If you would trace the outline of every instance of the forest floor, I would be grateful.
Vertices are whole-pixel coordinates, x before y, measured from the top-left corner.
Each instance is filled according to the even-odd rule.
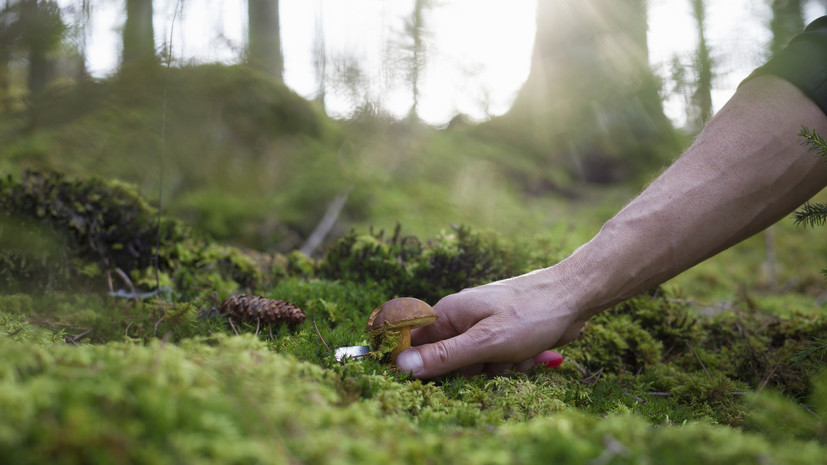
[[[208,81],[184,73],[172,82],[211,97],[198,102],[181,91],[170,94],[192,105],[170,105],[170,132],[157,134],[157,95],[113,92],[122,82],[96,83],[80,99],[70,91],[50,96],[73,105],[0,117],[0,142],[6,147],[0,168],[0,239],[0,463],[447,463],[722,463],[824,463],[827,456],[827,282],[820,271],[827,263],[822,230],[797,226],[789,219],[644,294],[593,317],[578,340],[560,349],[563,365],[493,378],[449,375],[423,382],[397,370],[382,353],[341,363],[333,359],[333,348],[369,343],[364,330],[370,311],[392,297],[414,295],[432,304],[447,293],[555,263],[585,241],[640,188],[641,183],[573,189],[558,173],[534,183],[550,188],[525,192],[528,158],[498,159],[507,149],[473,138],[474,133],[423,130],[415,137],[392,124],[371,140],[353,141],[373,123],[332,123],[306,104],[239,71],[200,69]],[[222,301],[242,293],[293,303],[305,313],[303,321],[274,322],[223,312]],[[336,196],[346,192],[349,198],[327,242],[310,257],[296,251]],[[163,181],[155,159],[139,153],[162,142]],[[162,221],[158,226],[158,192],[163,192]],[[280,128],[260,136],[261,127]]]

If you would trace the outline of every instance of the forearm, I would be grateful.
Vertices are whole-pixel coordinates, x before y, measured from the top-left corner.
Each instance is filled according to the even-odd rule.
[[[820,109],[792,85],[778,78],[765,76],[747,82],[709,124],[689,150],[634,200],[603,227],[594,238],[549,272],[566,275],[575,307],[587,316],[663,282],[688,268],[762,230],[789,213],[824,187],[827,176],[827,164],[803,146],[797,134],[803,125],[827,135],[827,118]]]

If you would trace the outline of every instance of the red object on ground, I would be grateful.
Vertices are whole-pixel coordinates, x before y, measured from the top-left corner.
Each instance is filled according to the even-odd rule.
[[[540,364],[544,365],[549,368],[553,368],[559,366],[563,363],[564,357],[559,353],[554,351],[545,351],[538,355],[533,358],[533,362],[536,364]]]

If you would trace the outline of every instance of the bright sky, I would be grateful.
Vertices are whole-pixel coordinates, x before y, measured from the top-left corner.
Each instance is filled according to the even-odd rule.
[[[432,124],[444,124],[458,111],[479,119],[507,112],[515,94],[528,74],[535,27],[536,0],[440,0],[426,19],[428,30],[428,61],[420,88],[419,116]],[[333,66],[332,60],[350,58],[358,61],[367,85],[358,98],[380,99],[387,110],[398,116],[406,115],[412,102],[411,91],[399,83],[402,78],[381,65],[399,45],[406,17],[412,9],[413,0],[281,0],[282,44],[285,62],[285,82],[299,94],[308,98],[314,96],[318,88],[313,56],[316,29],[320,24],[324,31],[329,71]],[[184,62],[238,61],[244,46],[246,31],[246,0],[155,0],[156,46],[166,42],[172,32],[174,58]],[[713,96],[714,107],[719,108],[731,95],[740,81],[761,62],[770,35],[766,27],[771,13],[766,3],[747,0],[707,0],[707,38],[714,58],[726,66],[718,69]],[[651,63],[660,76],[670,75],[669,64],[676,55],[685,63],[689,61],[697,41],[689,0],[649,0],[649,40]],[[120,2],[95,2],[88,47],[90,71],[97,76],[105,76],[114,70],[118,62],[119,30],[125,16]],[[334,116],[347,116],[354,109],[347,90],[328,87],[326,98],[329,113]],[[684,123],[683,102],[679,96],[667,100],[666,113],[678,124]],[[825,13],[825,2],[809,1],[805,13],[807,22]],[[175,16],[175,9],[182,4],[184,9]],[[66,5],[77,0],[60,0]]]

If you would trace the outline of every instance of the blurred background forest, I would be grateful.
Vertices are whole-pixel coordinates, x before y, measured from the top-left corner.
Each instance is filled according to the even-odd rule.
[[[652,0],[467,1],[438,0],[384,1],[280,0],[3,0],[0,16],[0,174],[20,176],[26,170],[54,170],[76,178],[93,176],[133,183],[148,201],[214,239],[262,251],[318,251],[321,237],[335,238],[354,227],[391,229],[399,222],[408,233],[431,236],[453,225],[464,224],[514,237],[548,234],[565,250],[588,238],[608,216],[677,155],[747,74],[827,8],[827,2],[810,0]]]

